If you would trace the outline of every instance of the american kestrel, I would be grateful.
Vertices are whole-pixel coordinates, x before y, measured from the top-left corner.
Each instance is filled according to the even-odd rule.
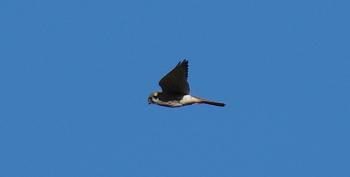
[[[189,95],[190,89],[189,84],[187,80],[188,76],[188,60],[183,60],[176,65],[176,67],[172,70],[159,81],[159,84],[162,89],[162,92],[153,92],[148,98],[148,104],[157,104],[161,106],[172,107],[178,107],[195,104],[207,104],[222,107],[226,105],[223,103],[212,101],[205,99]]]

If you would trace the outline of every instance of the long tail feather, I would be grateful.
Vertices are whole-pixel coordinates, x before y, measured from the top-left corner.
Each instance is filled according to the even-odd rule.
[[[225,105],[225,103],[218,102],[205,99],[197,97],[193,97],[197,99],[197,103],[207,104],[217,106],[224,107]]]
[[[224,103],[216,102],[215,101],[203,100],[202,103],[203,103],[216,106],[224,107],[226,105]]]
[[[198,102],[197,100],[197,103],[201,103],[217,106],[223,107],[226,105],[224,103],[213,101],[200,98],[196,97],[194,98],[197,98]]]

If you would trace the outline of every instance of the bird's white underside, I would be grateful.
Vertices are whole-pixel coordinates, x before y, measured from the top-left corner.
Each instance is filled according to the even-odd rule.
[[[160,98],[156,98],[152,97],[153,102],[157,103],[157,104],[170,106],[170,105],[174,107],[177,107],[189,104],[198,103],[200,102],[200,99],[197,98],[190,95],[186,95],[179,101],[170,101],[164,102],[160,100],[158,99]]]
[[[198,102],[198,98],[196,98],[190,95],[185,95],[182,99],[181,101],[180,99],[180,103],[183,104],[195,103]]]

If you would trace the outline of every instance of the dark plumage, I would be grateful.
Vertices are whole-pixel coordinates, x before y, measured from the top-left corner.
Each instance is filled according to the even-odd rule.
[[[218,106],[225,106],[225,104],[196,97],[190,95],[190,89],[189,84],[187,80],[188,76],[188,60],[183,60],[176,65],[174,69],[173,69],[160,80],[159,84],[162,89],[162,92],[153,92],[148,98],[149,104],[154,103],[162,106],[171,107],[177,107],[194,104],[206,104]]]

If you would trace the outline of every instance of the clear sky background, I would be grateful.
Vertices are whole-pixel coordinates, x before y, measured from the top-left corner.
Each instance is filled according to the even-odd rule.
[[[215,177],[350,177],[350,31],[350,2],[338,0],[297,0],[289,1],[267,0],[210,1],[192,0],[161,1],[69,0],[51,1],[41,0],[0,0],[0,177]],[[147,97],[152,91],[159,90],[158,80],[184,58],[189,60],[190,68],[189,79],[192,94],[198,96],[225,102],[225,108],[203,105],[197,105],[174,109],[147,104]]]

